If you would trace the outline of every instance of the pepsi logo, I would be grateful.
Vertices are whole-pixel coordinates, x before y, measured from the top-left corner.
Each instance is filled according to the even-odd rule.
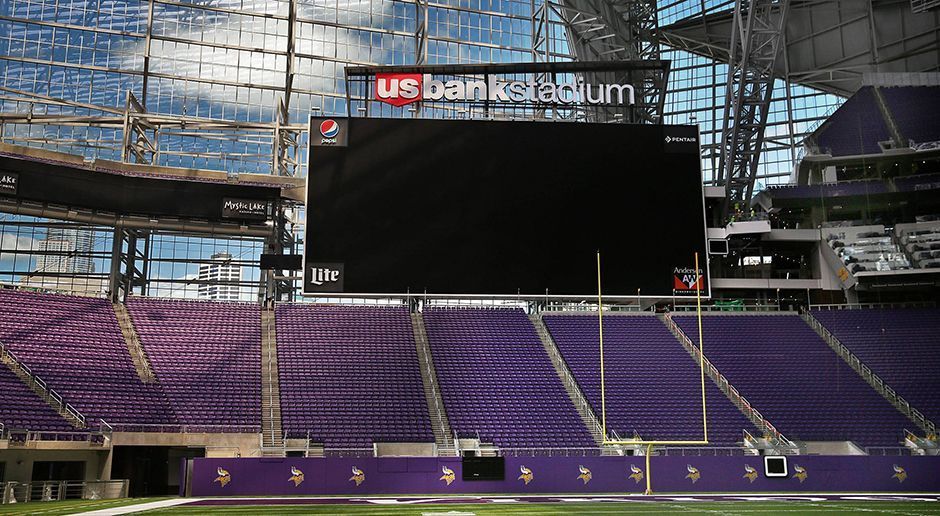
[[[338,134],[340,130],[340,126],[334,119],[328,119],[321,122],[319,129],[321,134],[325,138],[335,138]]]

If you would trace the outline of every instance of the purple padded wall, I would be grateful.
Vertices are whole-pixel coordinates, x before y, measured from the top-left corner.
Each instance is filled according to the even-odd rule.
[[[261,336],[260,309],[257,304],[190,301],[134,298],[126,304],[157,378],[181,424],[223,426],[233,430],[249,431],[261,427]]]
[[[441,392],[451,427],[461,436],[477,437],[501,447],[596,447],[595,442],[569,397],[527,315],[520,309],[431,309],[424,311],[424,318]]]
[[[875,391],[854,371],[797,315],[749,315],[703,316],[704,354],[759,411],[788,438],[806,441],[836,441],[851,440],[863,446],[898,446],[903,436],[903,430],[914,425]],[[695,316],[674,316],[674,320],[697,345],[698,336]]]
[[[137,374],[109,301],[102,299],[1,289],[0,294],[0,340],[53,389],[58,392],[87,418],[101,418],[110,423],[166,424],[175,421],[159,386],[143,384]]]
[[[605,384],[608,427],[614,430],[623,438],[631,438],[635,431],[646,440],[703,440],[700,367],[659,319],[651,314],[632,316],[604,316]],[[601,409],[598,316],[572,315],[545,315],[543,319],[565,360],[599,418]],[[743,440],[742,429],[756,434],[757,429],[710,380],[705,377],[709,436],[710,444],[732,445]]]
[[[373,442],[434,442],[432,433],[409,312],[406,308],[396,308],[283,304],[276,307],[281,408],[285,436],[306,437],[322,442],[328,447],[371,447]]]
[[[940,420],[940,329],[940,309],[816,310],[811,314],[874,372],[915,408],[934,421]]]
[[[649,477],[655,494],[678,493],[699,498],[719,493],[777,494],[780,499],[799,494],[816,497],[813,501],[824,501],[833,497],[809,493],[853,493],[876,492],[905,493],[936,493],[940,488],[940,457],[806,456],[789,456],[789,474],[782,478],[764,478],[762,457],[748,456],[651,456],[651,471],[647,471],[644,457],[512,457],[505,458],[505,479],[501,481],[462,481],[462,461],[458,458],[253,458],[198,458],[194,460],[191,477],[192,497],[345,495],[355,497],[378,494],[413,495],[475,493],[506,494],[553,494],[570,499],[581,493],[611,493],[624,495],[607,499],[642,504],[656,497],[626,496],[643,494]],[[211,498],[199,503],[203,505],[232,504],[231,500]],[[332,503],[322,498],[296,498],[292,503],[306,501],[312,504]],[[304,473],[302,483],[291,481],[293,467]],[[488,498],[468,497],[460,503],[487,503]],[[220,468],[228,473],[225,485],[218,481]],[[747,475],[746,465],[758,472],[752,481]],[[521,474],[523,467],[532,473],[527,483]],[[586,483],[580,467],[586,468],[591,474]],[[795,467],[800,466],[807,475],[795,476]],[[361,472],[358,484],[352,473],[353,468]],[[632,477],[631,465],[644,475]],[[904,472],[903,481],[899,479],[895,465]],[[691,478],[689,467],[694,468],[699,474]],[[454,472],[448,484],[446,470]],[[519,512],[525,512],[518,504],[512,504]],[[278,500],[259,500],[266,505]]]

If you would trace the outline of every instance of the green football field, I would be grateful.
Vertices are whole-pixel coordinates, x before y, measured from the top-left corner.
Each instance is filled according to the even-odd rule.
[[[404,507],[384,507],[337,505],[303,506],[278,505],[266,506],[231,506],[211,508],[210,514],[341,514],[377,516],[382,515],[449,516],[494,515],[535,515],[636,514],[705,514],[723,516],[739,515],[782,514],[790,515],[827,513],[834,514],[860,513],[902,515],[940,515],[940,507],[928,507],[925,503],[881,502],[850,503],[842,502],[711,502],[677,503],[653,502],[648,504],[632,503],[541,504],[531,503],[509,506],[496,506],[476,504],[445,504]],[[207,514],[206,507],[178,507],[151,511],[145,514]]]
[[[166,499],[151,498],[98,501],[39,502],[0,506],[0,514],[33,514],[46,516],[72,514],[109,509],[114,514],[180,514],[191,515],[214,514],[343,514],[372,516],[387,515],[444,516],[507,515],[623,514],[627,515],[662,514],[695,514],[724,516],[747,515],[855,514],[914,516],[912,515],[940,515],[940,502],[906,501],[701,501],[684,502],[678,501],[582,502],[547,503],[531,502],[446,503],[416,503],[393,505],[379,502],[335,504],[329,502],[312,504],[303,503],[293,504],[293,500],[268,500],[264,504],[240,505],[239,499],[227,499],[224,505],[205,505],[187,504],[184,500],[182,505],[141,511],[142,504]]]

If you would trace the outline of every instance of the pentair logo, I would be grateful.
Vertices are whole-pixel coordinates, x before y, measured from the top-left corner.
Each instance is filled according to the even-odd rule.
[[[681,143],[696,143],[696,137],[672,136],[665,136],[665,143],[672,143],[676,142]]]
[[[340,130],[340,126],[334,119],[328,119],[321,122],[319,129],[321,134],[325,138],[335,138],[338,134]]]

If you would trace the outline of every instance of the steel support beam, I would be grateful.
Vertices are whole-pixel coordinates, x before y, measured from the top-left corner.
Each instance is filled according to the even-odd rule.
[[[746,202],[752,196],[757,169],[763,145],[764,135],[775,78],[774,68],[782,46],[789,0],[737,0],[734,8],[730,52],[730,61],[726,88],[721,140],[721,151],[719,163],[720,179],[718,183],[726,187],[725,213],[727,214],[734,203]]]
[[[660,50],[657,26],[657,0],[544,0],[540,3],[532,0],[532,52],[534,61],[555,61],[564,53],[552,45],[552,30],[562,26],[567,38],[569,58],[586,61],[659,60]],[[612,82],[631,83],[636,93],[637,103],[633,111],[605,113],[601,119],[591,121],[661,123],[664,110],[667,73],[651,72],[629,77],[606,78]],[[589,83],[603,82],[604,78],[587,72],[582,78]]]
[[[125,302],[134,289],[139,289],[137,294],[144,296],[147,292],[147,268],[149,253],[149,231],[144,230],[115,227],[113,234],[110,272],[108,293],[112,302]]]

